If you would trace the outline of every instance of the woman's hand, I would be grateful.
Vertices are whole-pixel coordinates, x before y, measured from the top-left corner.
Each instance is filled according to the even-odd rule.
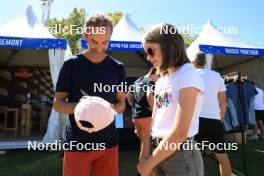
[[[152,172],[154,167],[148,162],[150,160],[142,159],[137,166],[137,169],[141,176],[151,176],[152,174]]]

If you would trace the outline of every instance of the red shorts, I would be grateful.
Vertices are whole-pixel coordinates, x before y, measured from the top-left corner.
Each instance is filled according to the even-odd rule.
[[[135,126],[135,132],[140,139],[143,140],[145,137],[146,139],[146,136],[149,130],[151,122],[151,117],[145,117],[143,118],[133,119],[133,122]]]
[[[118,147],[116,146],[105,150],[98,151],[72,152],[65,151],[64,153],[63,170],[63,176],[90,176],[91,171],[95,176],[118,176]]]

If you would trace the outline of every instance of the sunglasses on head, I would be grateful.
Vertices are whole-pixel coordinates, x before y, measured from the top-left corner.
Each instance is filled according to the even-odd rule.
[[[154,49],[150,48],[148,48],[146,53],[151,57],[152,57],[156,54],[154,54]]]

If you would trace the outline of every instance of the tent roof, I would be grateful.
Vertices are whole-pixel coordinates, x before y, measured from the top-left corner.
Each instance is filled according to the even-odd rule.
[[[109,47],[108,49],[111,51],[114,50],[121,51],[143,51],[142,43],[141,42],[143,38],[143,33],[134,23],[131,19],[128,14],[124,14],[124,15],[120,20],[113,30],[113,33],[110,40]],[[82,38],[81,43],[82,48],[87,48],[87,44],[85,40],[83,40]]]
[[[24,15],[22,16],[17,17],[10,21],[4,24],[0,25],[0,47],[5,48],[64,48],[65,50],[67,44],[65,39],[57,39],[53,36],[52,36],[48,30],[44,25],[39,22],[31,6],[28,6]]]
[[[118,24],[114,27],[113,33],[111,39],[111,41],[134,41],[141,42],[143,38],[143,34],[141,30],[137,27],[131,19],[128,14],[124,14],[124,15],[120,20]]]
[[[148,71],[150,65],[147,61],[144,55],[141,51],[143,51],[142,42],[141,44],[143,37],[143,32],[135,25],[131,19],[128,14],[124,14],[124,15],[120,20],[116,26],[114,28],[113,32],[109,46],[109,54],[115,58],[116,58],[121,61],[125,65],[128,78],[129,77],[139,77],[145,75]],[[133,51],[131,52],[118,52],[120,51]]]
[[[233,39],[229,38],[218,31],[210,21],[207,21],[207,22],[201,33],[197,38],[191,45],[187,50],[188,57],[193,61],[197,52],[202,51],[206,53],[223,55],[234,56],[264,56],[264,48],[259,47],[254,45],[247,44]]]
[[[47,28],[42,25],[38,20],[31,6],[30,6],[26,9],[26,13],[22,16],[17,17],[6,23],[0,26],[0,35],[3,36],[16,37],[35,38],[56,38],[50,34]]]

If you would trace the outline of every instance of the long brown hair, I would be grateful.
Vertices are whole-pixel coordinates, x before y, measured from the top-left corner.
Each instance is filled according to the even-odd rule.
[[[144,38],[145,42],[150,43],[159,43],[161,47],[162,55],[162,63],[160,68],[158,69],[161,71],[167,71],[168,68],[173,66],[177,67],[190,62],[187,56],[185,49],[184,41],[182,37],[178,32],[175,26],[166,23],[164,24],[156,25],[146,32]],[[175,31],[176,29],[176,32],[170,32],[174,30]]]

